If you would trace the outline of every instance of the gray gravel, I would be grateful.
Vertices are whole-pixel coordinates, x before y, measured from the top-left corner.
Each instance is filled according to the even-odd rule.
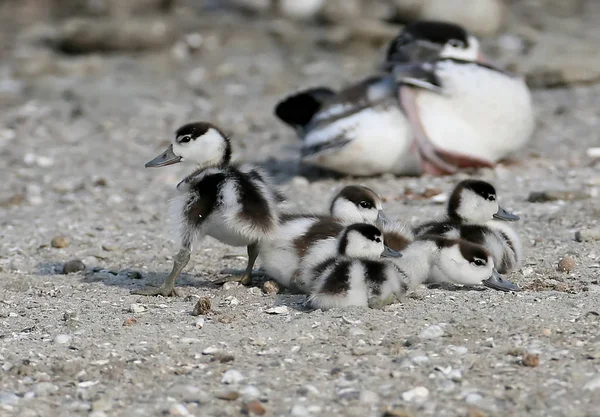
[[[358,309],[314,311],[304,309],[304,297],[285,293],[271,294],[233,284],[219,287],[210,284],[225,268],[243,269],[246,251],[206,239],[198,248],[179,282],[180,298],[145,298],[128,294],[131,289],[161,281],[170,268],[174,249],[164,223],[169,195],[188,168],[182,166],[146,171],[142,165],[162,149],[179,123],[196,119],[211,120],[232,134],[237,159],[265,162],[290,199],[290,208],[326,210],[328,196],[346,184],[357,182],[373,188],[384,197],[387,212],[412,224],[443,213],[442,198],[411,198],[431,187],[447,193],[466,173],[449,177],[337,179],[297,165],[298,140],[271,115],[276,100],[295,89],[318,84],[340,85],[370,72],[381,53],[375,48],[357,44],[342,51],[318,49],[299,40],[294,48],[285,47],[264,30],[264,22],[228,16],[197,19],[204,46],[185,58],[176,48],[143,55],[63,57],[20,40],[0,67],[0,144],[3,167],[0,194],[0,415],[4,416],[240,416],[243,411],[271,416],[319,417],[324,416],[401,416],[600,416],[600,242],[594,238],[575,240],[575,232],[600,228],[600,171],[585,151],[600,144],[600,85],[535,91],[538,126],[533,142],[510,163],[472,174],[496,183],[502,204],[522,217],[519,226],[527,253],[525,267],[508,277],[526,290],[517,294],[459,289],[422,289],[402,302],[379,311]],[[578,191],[584,197],[568,201],[528,202],[531,192]],[[200,296],[210,298],[211,310],[198,318],[191,314]],[[75,259],[85,262],[85,271],[63,274],[64,263]],[[575,263],[570,272],[558,272],[558,262],[568,255]],[[56,236],[67,237],[66,245],[50,245]]]

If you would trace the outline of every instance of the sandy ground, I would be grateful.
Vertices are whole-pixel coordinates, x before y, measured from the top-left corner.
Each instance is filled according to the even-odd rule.
[[[228,20],[208,36],[207,46],[181,62],[170,51],[148,55],[71,58],[53,56],[56,67],[44,74],[19,80],[21,92],[2,101],[0,124],[2,176],[0,222],[0,416],[144,416],[163,415],[234,416],[266,410],[266,416],[382,416],[387,408],[390,416],[600,416],[600,241],[575,242],[575,231],[600,227],[600,173],[585,154],[587,147],[598,146],[600,85],[534,92],[538,128],[532,142],[512,163],[472,174],[496,184],[503,205],[521,215],[519,226],[527,253],[524,269],[508,277],[526,290],[517,294],[457,289],[421,289],[416,296],[380,311],[354,310],[306,311],[303,296],[289,294],[265,295],[260,289],[229,285],[222,289],[210,283],[225,268],[243,268],[245,252],[208,239],[199,246],[179,283],[180,298],[146,298],[129,294],[130,289],[161,281],[170,268],[174,249],[164,223],[168,198],[188,166],[145,171],[143,164],[163,149],[177,125],[190,120],[211,120],[233,134],[236,158],[266,163],[296,209],[326,209],[328,197],[345,184],[357,182],[371,187],[385,197],[387,212],[412,224],[442,214],[444,207],[429,199],[409,199],[404,189],[435,188],[447,193],[467,173],[449,177],[346,179],[326,178],[296,167],[298,140],[271,115],[276,100],[294,89],[317,84],[339,85],[371,72],[380,52],[363,46],[345,52],[317,50],[300,45],[292,51],[249,24]],[[538,203],[526,201],[532,191],[565,190],[582,192],[584,198]],[[191,314],[198,297],[209,297],[213,308],[200,322]],[[88,266],[84,273],[61,274],[63,263],[78,258]],[[569,255],[576,265],[570,272],[557,272],[558,261]],[[68,247],[53,248],[50,239],[62,235],[70,240]],[[285,314],[267,314],[267,308],[286,305]]]

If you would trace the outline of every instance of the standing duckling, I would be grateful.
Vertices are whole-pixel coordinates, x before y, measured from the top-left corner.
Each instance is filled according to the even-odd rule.
[[[495,188],[488,182],[470,179],[459,182],[453,191],[449,199],[447,209],[447,216],[440,220],[428,222],[416,227],[413,231],[417,237],[426,234],[440,235],[450,238],[460,238],[476,244],[483,245],[493,256],[495,268],[501,273],[505,274],[514,271],[520,267],[523,257],[523,250],[521,240],[518,234],[507,222],[519,220],[518,216],[508,212],[499,205]]]
[[[521,148],[530,140],[535,124],[530,91],[522,77],[512,75],[489,64],[482,56],[477,38],[460,26],[445,22],[427,21],[418,21],[406,26],[400,34],[389,45],[385,66],[394,74],[399,84],[398,97],[400,104],[410,123],[424,171],[433,174],[455,173],[461,167],[492,166],[498,161]]]
[[[402,257],[400,253],[384,246],[382,233],[376,226],[361,223],[348,226],[340,234],[335,242],[337,249],[335,254],[325,259],[320,255],[316,260],[314,256],[319,254],[315,250],[302,264],[301,279],[309,290],[310,294],[308,301],[313,307],[323,309],[356,306],[377,308],[390,303],[406,291],[407,287],[403,279],[402,273],[393,263],[380,259],[384,257]]]
[[[160,287],[132,291],[133,294],[175,296],[175,281],[189,261],[194,245],[205,236],[210,236],[226,244],[234,246],[247,246],[249,260],[248,267],[240,280],[244,283],[250,283],[252,267],[258,254],[258,243],[264,240],[277,229],[279,218],[276,204],[284,199],[272,185],[267,175],[258,168],[251,165],[238,166],[231,164],[232,149],[229,138],[215,125],[205,122],[197,122],[184,125],[177,130],[172,143],[165,152],[147,163],[145,167],[161,167],[184,161],[194,162],[198,168],[177,185],[178,195],[171,201],[170,212],[170,219],[173,223],[180,249],[174,259],[173,269]]]
[[[259,244],[261,266],[265,273],[284,287],[297,289],[294,283],[300,261],[310,247],[321,240],[334,239],[346,225],[359,222],[375,224],[380,216],[384,218],[381,199],[374,191],[366,187],[354,185],[350,185],[343,188],[332,200],[329,214],[297,213],[282,213],[279,227],[273,235]]]

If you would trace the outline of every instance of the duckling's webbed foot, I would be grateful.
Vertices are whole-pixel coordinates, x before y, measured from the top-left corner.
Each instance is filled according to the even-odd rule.
[[[152,296],[161,295],[165,297],[172,296],[177,296],[177,293],[175,289],[175,281],[189,261],[191,253],[190,248],[182,248],[177,254],[174,259],[174,264],[171,272],[160,287],[156,288],[148,288],[131,291],[131,294],[139,295]]]
[[[248,286],[252,284],[252,274],[253,268],[259,253],[258,245],[259,244],[255,243],[247,246],[248,259],[247,266],[243,275],[231,276],[226,277],[213,281],[214,284],[221,285],[227,282],[239,282],[244,285]]]
[[[391,295],[385,298],[381,298],[380,296],[373,296],[368,299],[368,307],[374,309],[381,309],[388,305],[394,304],[397,300],[397,299],[395,295],[391,294]]]

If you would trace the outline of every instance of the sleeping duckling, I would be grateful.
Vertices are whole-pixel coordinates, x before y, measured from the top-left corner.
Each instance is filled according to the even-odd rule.
[[[277,205],[284,197],[275,189],[267,175],[257,167],[246,164],[238,166],[230,163],[232,151],[229,138],[217,127],[208,122],[197,122],[184,125],[177,130],[172,143],[165,152],[147,163],[145,167],[161,167],[184,161],[194,162],[198,168],[177,185],[178,195],[171,201],[170,216],[180,249],[174,259],[174,264],[171,272],[160,287],[132,291],[132,294],[170,296],[175,295],[175,281],[189,261],[194,245],[206,236],[210,236],[226,244],[234,246],[247,246],[249,260],[248,267],[240,280],[244,283],[250,283],[252,267],[258,254],[258,243],[268,238],[277,228],[279,217]]]
[[[516,231],[505,222],[510,221],[517,221],[519,217],[507,211],[498,205],[496,189],[486,181],[468,179],[460,182],[453,191],[449,199],[447,209],[447,217],[437,221],[428,222],[416,227],[414,231],[416,236],[427,234],[441,235],[450,238],[461,238],[473,243],[482,245],[493,255],[495,268],[503,274],[515,271],[519,268],[523,259],[523,249],[520,237]]]
[[[294,281],[300,260],[311,246],[316,242],[326,239],[334,239],[346,225],[359,222],[374,224],[380,216],[384,218],[381,199],[374,191],[366,187],[354,185],[344,187],[332,200],[329,215],[306,213],[290,214],[282,213],[279,228],[269,239],[262,241],[259,245],[260,260],[262,268],[268,276],[276,280],[282,286],[295,289]]]

